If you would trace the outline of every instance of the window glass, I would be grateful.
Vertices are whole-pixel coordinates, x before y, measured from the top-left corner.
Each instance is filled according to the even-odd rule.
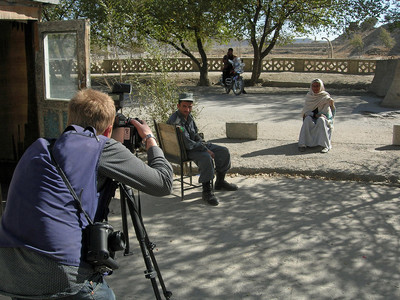
[[[45,35],[44,40],[45,85],[45,100],[70,100],[78,88],[77,59],[77,37],[75,33],[68,32],[70,33],[50,33]]]

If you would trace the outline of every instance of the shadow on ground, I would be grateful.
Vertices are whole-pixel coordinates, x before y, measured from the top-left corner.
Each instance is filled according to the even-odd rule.
[[[199,190],[191,190],[183,203],[177,195],[164,198],[142,197],[144,221],[151,240],[157,243],[155,254],[167,287],[174,293],[173,299],[385,299],[396,299],[400,297],[399,288],[400,273],[399,260],[399,190],[386,186],[362,184],[354,182],[338,182],[321,180],[239,176],[229,179],[240,186],[239,192],[217,192],[222,204],[216,208],[201,203]],[[155,299],[149,279],[143,278],[144,264],[134,236],[131,231],[133,256],[117,258],[122,267],[112,275],[109,281],[119,299]],[[119,223],[118,201],[112,207],[113,221]]]

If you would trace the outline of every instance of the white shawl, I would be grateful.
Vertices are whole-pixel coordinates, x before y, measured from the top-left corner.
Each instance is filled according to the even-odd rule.
[[[323,114],[329,119],[333,118],[332,112],[330,106],[330,100],[333,100],[328,92],[325,91],[325,88],[323,82],[319,79],[315,79],[310,85],[310,89],[306,96],[305,101],[305,103],[302,112],[302,116],[308,112],[311,112],[317,108],[318,108],[318,113]],[[318,81],[320,84],[320,90],[317,94],[312,91],[312,83]]]

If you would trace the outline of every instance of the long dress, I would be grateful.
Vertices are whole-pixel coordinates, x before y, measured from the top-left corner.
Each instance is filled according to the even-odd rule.
[[[298,144],[300,148],[306,146],[311,147],[320,146],[324,148],[330,149],[332,148],[331,141],[333,126],[333,119],[334,115],[330,106],[330,100],[332,100],[330,94],[326,92],[322,81],[320,79],[320,89],[319,93],[314,93],[310,85],[310,92],[307,93],[304,106],[302,112],[304,118],[302,126],[300,131]],[[315,112],[322,115],[319,117],[315,117]]]
[[[306,116],[303,122],[299,137],[299,146],[302,147],[306,146],[311,147],[319,146],[330,149],[332,148],[331,141],[332,129],[329,127],[327,118],[321,117],[316,119],[310,116]]]

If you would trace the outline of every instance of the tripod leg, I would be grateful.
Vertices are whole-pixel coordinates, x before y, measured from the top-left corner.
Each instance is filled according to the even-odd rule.
[[[143,222],[141,218],[137,209],[136,210],[137,205],[135,204],[131,189],[128,190],[126,186],[121,185],[120,190],[121,194],[124,193],[124,198],[128,206],[131,216],[132,221],[135,231],[142,253],[143,258],[146,266],[145,277],[151,280],[156,299],[161,299],[156,279],[158,276],[164,295],[167,300],[172,296],[172,292],[166,290],[166,288],[153,252],[155,245],[149,241]],[[153,264],[156,270],[154,272]]]
[[[153,269],[152,262],[149,256],[149,252],[146,246],[145,240],[144,237],[144,233],[140,225],[140,223],[138,219],[138,216],[134,208],[132,203],[128,201],[128,199],[127,198],[128,207],[131,213],[132,220],[136,234],[141,250],[144,261],[146,266],[145,277],[151,280],[151,281],[155,295],[157,300],[161,299],[157,284],[155,279],[156,275],[156,274]]]
[[[120,190],[120,198],[121,212],[122,222],[123,232],[126,238],[126,246],[124,252],[124,254],[125,256],[133,254],[130,251],[129,236],[128,229],[127,218],[126,201],[126,197],[125,193],[121,192],[121,188]]]
[[[157,273],[164,295],[167,298],[165,299],[170,299],[171,295],[172,297],[172,292],[171,292],[167,290],[159,268],[153,250],[155,248],[155,244],[150,242],[146,233],[146,243],[149,250],[149,253],[155,269]]]

